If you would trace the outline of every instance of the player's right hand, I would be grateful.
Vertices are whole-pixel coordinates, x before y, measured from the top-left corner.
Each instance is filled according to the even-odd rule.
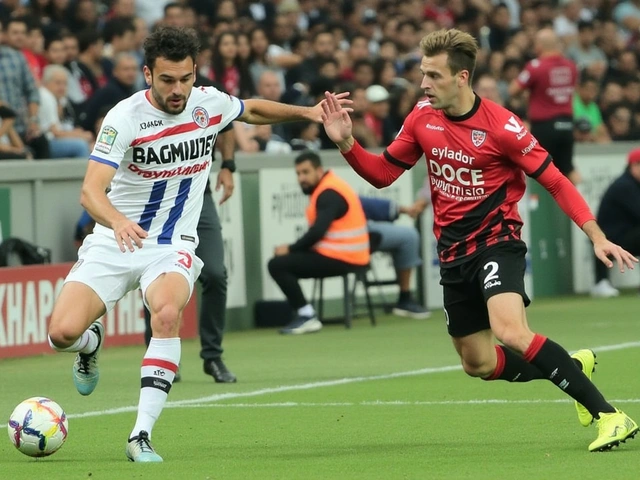
[[[148,236],[148,233],[135,222],[125,218],[125,219],[114,223],[112,227],[114,231],[114,235],[120,249],[124,253],[127,248],[130,252],[134,252],[134,245],[141,249],[143,245],[141,240]]]

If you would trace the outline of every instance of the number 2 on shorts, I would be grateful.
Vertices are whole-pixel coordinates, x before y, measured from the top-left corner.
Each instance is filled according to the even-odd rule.
[[[483,270],[487,270],[490,269],[489,273],[487,275],[484,280],[484,284],[486,285],[488,283],[493,280],[497,280],[499,278],[498,273],[499,266],[497,262],[493,261],[489,261],[491,262],[488,262],[484,265]]]

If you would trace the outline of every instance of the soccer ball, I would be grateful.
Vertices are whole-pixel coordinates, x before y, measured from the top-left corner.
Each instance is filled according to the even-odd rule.
[[[62,408],[53,400],[43,397],[34,397],[21,402],[14,410],[9,419],[8,426],[8,436],[16,448],[25,455],[33,457],[42,457],[50,455],[57,451],[66,440],[68,432],[68,423],[66,415]]]

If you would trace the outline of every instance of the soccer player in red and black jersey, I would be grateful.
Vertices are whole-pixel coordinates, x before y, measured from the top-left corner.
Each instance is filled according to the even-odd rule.
[[[593,243],[595,255],[609,267],[614,266],[609,256],[616,260],[621,270],[638,261],[631,254],[606,239],[585,202],[572,184],[554,165],[550,156],[514,114],[490,101],[479,98],[470,87],[476,62],[477,46],[475,39],[466,33],[454,29],[437,31],[426,36],[421,41],[423,78],[421,86],[426,96],[407,117],[399,134],[380,156],[364,151],[351,134],[351,121],[347,111],[341,108],[335,96],[327,92],[323,118],[326,133],[357,173],[378,188],[389,185],[426,155],[434,213],[434,232],[438,243],[447,327],[466,373],[487,380],[520,382],[546,378],[575,399],[580,422],[587,427],[595,418],[599,436],[589,446],[590,451],[607,450],[638,433],[638,424],[608,403],[590,380],[596,357],[591,350],[581,350],[571,356],[557,343],[529,329],[524,307],[530,303],[524,288],[526,246],[521,239],[522,222],[516,207],[525,190],[525,174],[534,178],[550,192],[561,207],[584,231]],[[495,337],[504,345],[495,345]]]
[[[536,34],[534,46],[537,58],[527,63],[524,69],[509,87],[509,95],[514,96],[525,90],[529,90],[530,94],[528,112],[532,133],[552,156],[555,164],[562,174],[566,175],[574,184],[579,183],[579,175],[573,165],[574,136],[573,119],[573,98],[577,80],[577,67],[573,61],[563,56],[561,42],[552,29],[546,27]]]

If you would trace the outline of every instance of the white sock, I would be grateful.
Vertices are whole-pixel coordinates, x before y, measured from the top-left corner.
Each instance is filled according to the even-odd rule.
[[[143,360],[141,370],[141,388],[139,400],[137,420],[129,438],[137,436],[141,430],[146,431],[151,439],[152,429],[164,406],[178,367],[181,355],[181,343],[180,338],[151,338],[150,343]]]
[[[309,317],[314,317],[316,314],[314,309],[312,305],[308,304],[298,309],[298,314],[302,316]]]
[[[55,345],[49,336],[48,339],[50,346],[55,350],[59,352],[78,352],[88,354],[94,352],[98,346],[99,339],[94,331],[87,329],[71,346],[62,348]]]

